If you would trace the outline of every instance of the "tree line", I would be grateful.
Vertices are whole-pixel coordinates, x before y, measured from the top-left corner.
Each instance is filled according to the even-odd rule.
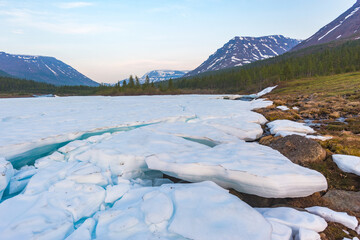
[[[111,86],[103,84],[97,87],[79,86],[56,86],[44,83],[7,77],[0,77],[0,93],[29,94],[83,95],[142,95],[200,93],[220,93],[251,92],[259,90],[271,85],[275,85],[285,81],[301,78],[319,76],[325,76],[350,72],[360,71],[360,40],[355,41],[337,42],[312,47],[294,52],[290,52],[280,56],[239,67],[204,73],[196,76],[155,83],[150,81],[148,75],[143,85],[137,76],[130,76],[127,81],[120,81],[116,84]]]
[[[301,78],[320,76],[325,76],[350,72],[360,71],[360,40],[355,41],[348,41],[344,43],[333,43],[312,47],[294,52],[290,52],[280,56],[246,65],[242,67],[233,68],[201,74],[193,77],[184,78],[174,81],[174,87],[182,89],[214,89],[226,92],[250,91],[259,90],[270,85],[274,85],[284,81]]]

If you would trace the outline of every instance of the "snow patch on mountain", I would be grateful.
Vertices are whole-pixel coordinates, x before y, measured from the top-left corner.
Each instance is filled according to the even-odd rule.
[[[236,37],[232,39],[221,48],[219,49],[197,68],[185,75],[188,76],[196,75],[208,71],[214,71],[232,67],[242,66],[256,61],[278,56],[288,51],[301,42],[300,40],[288,38],[281,35],[272,35],[274,36],[256,37]]]

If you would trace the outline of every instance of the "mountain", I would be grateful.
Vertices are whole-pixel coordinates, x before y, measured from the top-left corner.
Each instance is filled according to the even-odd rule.
[[[15,77],[28,80],[34,80],[34,81],[47,83],[59,86],[64,85],[69,85],[74,86],[79,85],[94,86],[98,86],[99,84],[93,81],[76,70],[70,66],[52,57],[35,56],[21,55],[17,55],[9,54],[4,52],[0,52],[0,70],[1,70]]]
[[[280,55],[290,50],[295,46],[301,42],[299,40],[288,38],[281,35],[272,35],[274,36],[256,37],[236,37],[231,40],[209,57],[206,61],[193,71],[189,72],[186,76],[193,76],[204,72],[217,70],[239,66],[241,66],[260,60]]]
[[[309,47],[315,45],[327,43],[333,41],[344,39],[347,39],[351,40],[360,39],[360,0],[358,0],[353,6],[340,16],[336,19],[327,25],[322,28],[316,33],[308,39],[304,41],[294,48],[293,51],[299,50],[300,49]]]
[[[150,82],[158,82],[165,81],[171,79],[181,78],[182,77],[190,71],[169,70],[154,70],[149,72],[148,72],[142,76],[139,80],[141,84],[145,83],[146,79],[146,75],[147,77],[148,75]],[[129,82],[129,79],[125,79],[125,81]]]
[[[144,83],[146,79],[146,76],[148,76],[150,80],[150,82],[158,82],[165,81],[171,79],[181,78],[182,77],[190,71],[167,70],[155,70],[147,73],[139,79],[141,83]]]
[[[0,70],[0,77],[13,77],[11,75],[5,72]]]

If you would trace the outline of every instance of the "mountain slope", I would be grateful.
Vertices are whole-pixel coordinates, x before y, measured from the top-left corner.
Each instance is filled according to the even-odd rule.
[[[315,45],[322,44],[337,40],[346,39],[360,39],[360,0],[358,0],[353,6],[340,16],[336,19],[327,25],[322,28],[316,33],[308,39],[304,41],[297,46],[293,48],[293,51],[309,47]]]
[[[52,84],[59,86],[64,85],[74,86],[79,85],[94,86],[98,86],[99,84],[93,81],[76,70],[70,66],[52,57],[35,56],[19,55],[14,55],[0,52],[0,70],[1,70],[15,77],[30,80]]]
[[[253,37],[236,37],[231,40],[209,57],[206,61],[193,71],[189,72],[186,76],[191,76],[199,74],[204,72],[217,70],[239,66],[242,66],[256,61],[265,59],[280,55],[290,50],[295,46],[301,42],[295,39],[287,38],[278,34],[273,36],[268,36],[255,38]]]
[[[188,89],[196,89],[215,90],[219,92],[223,92],[232,93],[240,91],[258,91],[268,86],[272,86],[277,85],[281,82],[293,79],[318,76],[327,76],[344,73],[360,71],[360,54],[360,40],[355,40],[351,41],[340,41],[336,44],[330,43],[318,45],[292,52],[288,52],[280,56],[252,63],[245,66],[232,68],[209,72],[176,80],[173,84],[175,88]]]
[[[146,79],[146,76],[148,76],[150,80],[150,82],[158,82],[165,81],[171,79],[181,78],[182,77],[190,71],[167,70],[155,70],[147,73],[139,79],[140,81],[140,83],[144,83]]]
[[[151,84],[152,81],[153,82],[159,82],[166,81],[170,79],[175,79],[183,77],[183,76],[189,72],[189,71],[170,70],[155,70],[148,72],[145,74],[140,78],[139,79],[140,84],[144,84],[146,80],[146,76],[148,76]],[[125,79],[124,81],[129,82],[129,79]]]
[[[11,75],[1,70],[0,71],[0,77],[13,77]]]

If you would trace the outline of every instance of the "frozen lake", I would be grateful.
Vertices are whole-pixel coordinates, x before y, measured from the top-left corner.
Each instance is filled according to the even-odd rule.
[[[4,199],[0,206],[0,219],[7,219],[0,222],[0,234],[7,239],[65,239],[178,239],[232,239],[234,235],[242,237],[236,239],[270,239],[275,233],[274,227],[260,213],[230,194],[225,189],[233,188],[240,192],[275,198],[304,197],[327,188],[327,181],[320,173],[294,164],[278,152],[254,142],[263,135],[263,127],[268,120],[251,110],[268,106],[273,103],[265,100],[242,101],[224,100],[219,96],[187,95],[183,96],[90,97],[31,98],[27,99],[0,99],[0,173],[0,192]],[[163,173],[187,181],[194,184],[173,184],[170,180],[163,178]],[[261,231],[253,230],[254,222],[261,226]],[[203,203],[205,207],[198,206],[199,201]]]

